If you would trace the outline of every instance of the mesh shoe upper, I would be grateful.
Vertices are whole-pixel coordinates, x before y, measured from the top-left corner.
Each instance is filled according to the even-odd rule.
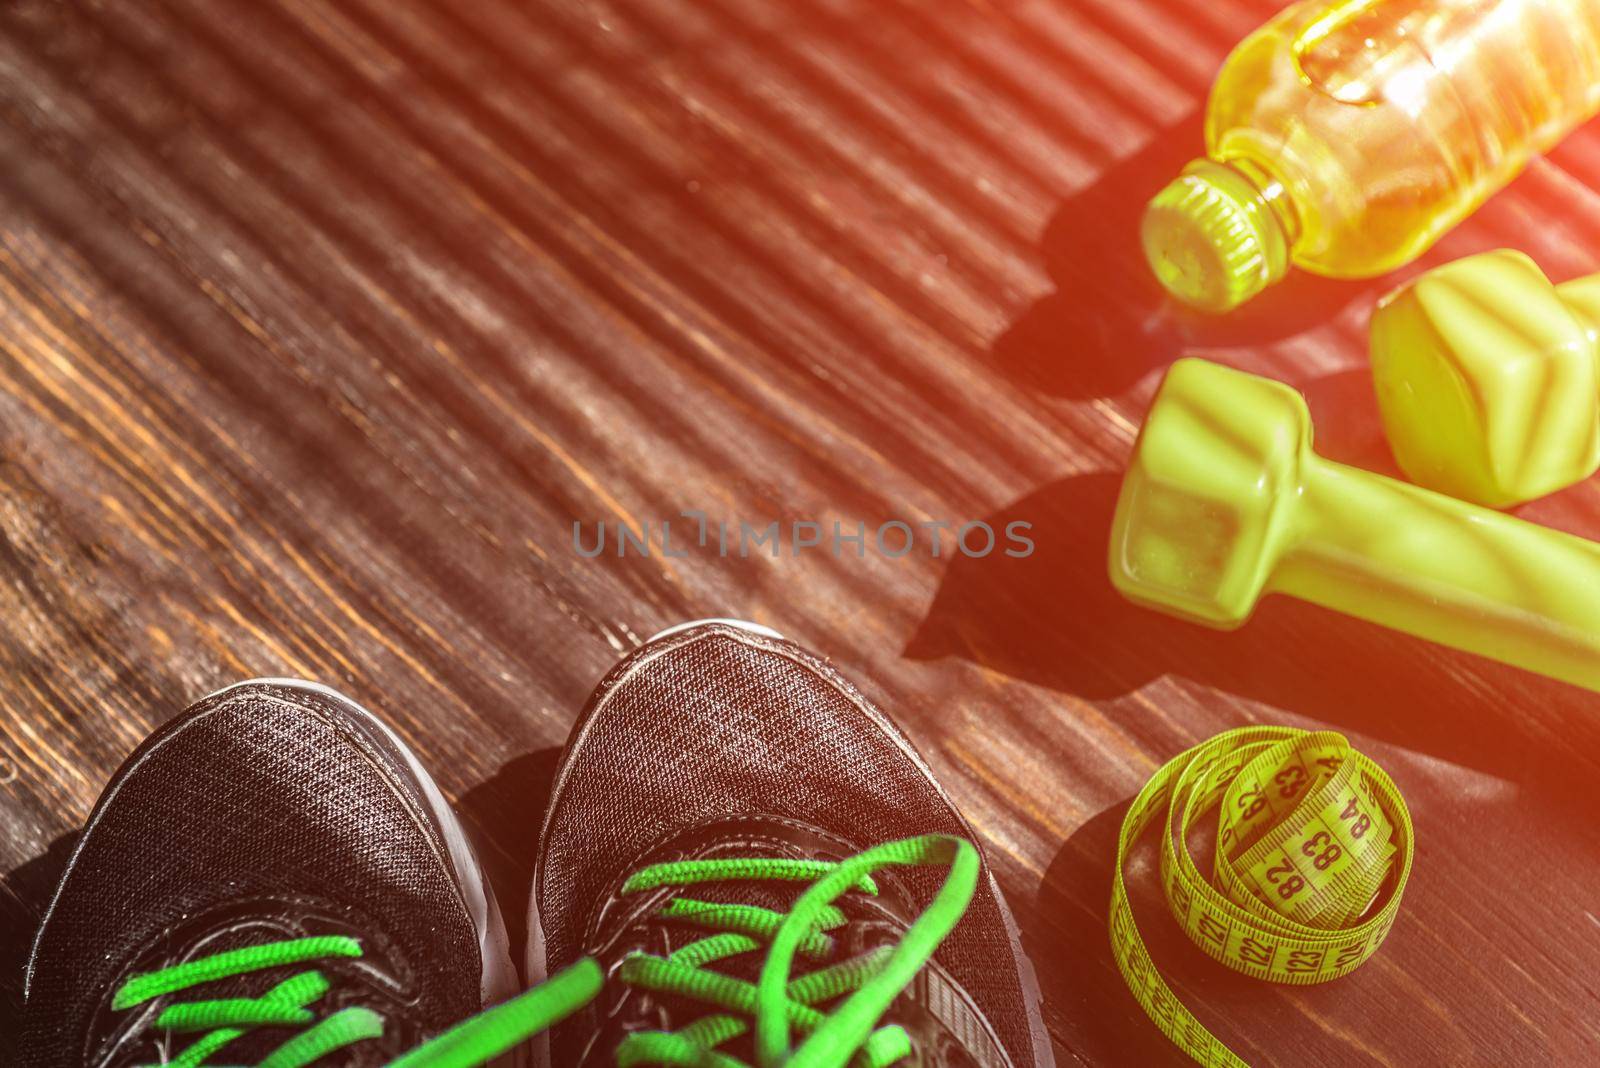
[[[24,1064],[63,1067],[152,1062],[150,1039],[129,1033],[127,1014],[110,1011],[110,997],[125,976],[240,945],[311,934],[348,934],[363,943],[363,960],[331,969],[330,1004],[346,999],[374,1005],[391,1022],[383,1040],[366,1044],[342,1063],[380,1063],[426,1034],[445,1028],[482,1008],[480,941],[439,828],[431,822],[421,788],[383,736],[332,700],[292,687],[250,683],[201,702],[151,737],[118,772],[92,816],[40,932],[30,964],[24,1020]],[[270,977],[246,976],[207,988],[206,997],[257,996]],[[258,1051],[248,1035],[223,1058],[234,1063]]]
[[[616,889],[634,870],[664,857],[726,852],[725,840],[788,839],[781,852],[805,851],[806,835],[835,846],[811,852],[825,857],[923,833],[974,837],[905,738],[853,688],[822,662],[790,643],[714,624],[652,642],[618,666],[600,686],[574,732],[556,780],[536,871],[530,930],[542,932],[545,945],[530,947],[530,969],[564,967],[614,935],[611,917],[631,906],[617,901]],[[1018,1068],[1050,1062],[1034,1007],[1036,988],[993,880],[985,875],[963,919],[937,951],[937,967],[964,989]],[[572,1063],[594,1021],[574,1019],[557,1031],[554,1063]],[[938,887],[937,873],[908,871],[895,874],[911,896],[925,901]]]

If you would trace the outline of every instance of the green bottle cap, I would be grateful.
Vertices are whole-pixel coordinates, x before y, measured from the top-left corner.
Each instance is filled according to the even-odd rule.
[[[1174,297],[1195,308],[1214,313],[1226,312],[1244,303],[1286,273],[1287,253],[1282,230],[1256,187],[1245,177],[1226,165],[1198,160],[1150,201],[1142,223],[1142,239],[1147,259],[1160,282]]]

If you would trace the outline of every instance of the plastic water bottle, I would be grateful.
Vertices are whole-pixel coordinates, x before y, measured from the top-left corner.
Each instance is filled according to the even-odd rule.
[[[1142,226],[1145,251],[1160,281],[1175,297],[1216,313],[1238,306],[1283,277],[1291,264],[1328,277],[1372,277],[1413,260],[1512,178],[1531,160],[1600,109],[1600,0],[1305,0],[1295,3],[1241,43],[1228,58],[1210,96],[1206,125],[1207,157],[1196,161],[1151,201]]]

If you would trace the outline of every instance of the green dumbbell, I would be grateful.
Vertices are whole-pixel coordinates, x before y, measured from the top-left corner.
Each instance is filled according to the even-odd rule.
[[[1600,545],[1418,487],[1322,459],[1312,451],[1310,415],[1301,396],[1287,385],[1195,359],[1184,359],[1170,369],[1143,428],[1120,494],[1110,543],[1110,574],[1116,588],[1135,602],[1215,627],[1232,628],[1245,622],[1262,594],[1276,592],[1600,691]]]
[[[1371,335],[1372,370],[1387,434],[1399,465],[1418,484],[1484,505],[1506,508],[1559,490],[1590,476],[1600,465],[1600,274],[1553,286],[1531,259],[1519,252],[1503,250],[1466,257],[1427,272],[1382,301],[1373,316]]]

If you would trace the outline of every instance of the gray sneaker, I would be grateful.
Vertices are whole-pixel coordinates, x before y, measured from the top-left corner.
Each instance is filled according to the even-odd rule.
[[[748,998],[776,926],[828,867],[879,845],[915,837],[924,862],[887,867],[833,902],[838,912],[806,942],[792,969],[811,1009],[832,1013],[905,937],[917,916],[933,913],[952,873],[947,843],[975,836],[899,729],[823,661],[768,630],[726,621],[709,621],[668,630],[622,661],[600,685],[574,729],[556,776],[537,859],[530,911],[527,969],[531,981],[593,955],[608,976],[598,999],[554,1030],[544,1062],[568,1068],[611,1066],[623,1046],[630,1057],[689,1041],[750,1064],[755,1062]],[[963,842],[977,872],[970,899],[914,978],[886,1009],[865,1059],[888,1057],[930,1067],[1047,1068],[1055,1063],[1039,1012],[1039,990],[1007,906],[978,854]],[[833,982],[851,971],[849,961],[863,965],[853,981]]]

